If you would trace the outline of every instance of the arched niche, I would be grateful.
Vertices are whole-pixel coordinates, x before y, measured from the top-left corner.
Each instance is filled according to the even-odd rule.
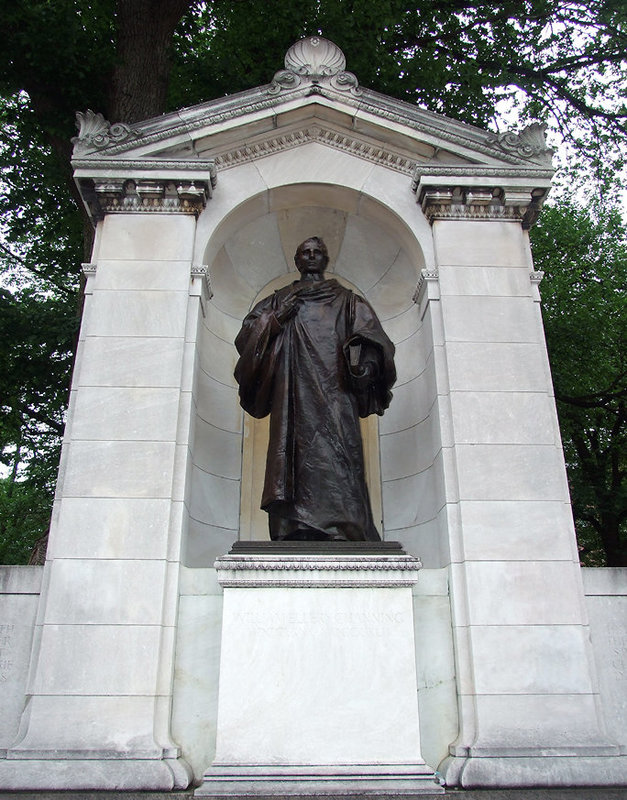
[[[260,296],[294,279],[293,255],[298,244],[311,235],[322,235],[330,251],[329,273],[362,294],[373,306],[396,348],[398,378],[391,407],[381,419],[372,423],[366,441],[378,436],[378,447],[368,449],[380,460],[379,484],[372,493],[375,503],[381,498],[384,537],[413,543],[418,528],[437,517],[436,502],[418,512],[411,504],[417,477],[432,467],[441,444],[435,441],[424,448],[421,440],[435,397],[435,380],[423,380],[433,363],[430,327],[423,322],[413,298],[424,259],[418,243],[403,221],[381,203],[348,189],[329,185],[302,184],[271,190],[269,198],[252,197],[231,212],[214,230],[205,250],[213,295],[199,324],[196,348],[193,421],[186,497],[188,525],[185,561],[189,566],[208,566],[239,537],[266,538],[266,525],[256,533],[257,522],[246,508],[242,520],[242,490],[258,484],[265,467],[265,453],[253,434],[256,430],[239,407],[233,371],[238,356],[233,343],[244,316]]]

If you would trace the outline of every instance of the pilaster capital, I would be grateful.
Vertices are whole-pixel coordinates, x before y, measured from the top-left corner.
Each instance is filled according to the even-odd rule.
[[[200,301],[201,310],[203,317],[206,316],[206,304],[213,296],[210,278],[209,267],[207,264],[193,264],[191,270],[191,282],[190,295],[199,297]]]
[[[86,295],[93,293],[93,280],[95,277],[97,269],[97,263],[82,263],[81,268],[85,281],[83,292]]]
[[[198,216],[211,198],[217,179],[214,160],[183,161],[149,160],[129,160],[97,157],[76,159],[72,162],[76,181],[84,203],[94,222],[101,220],[106,214],[133,213],[183,213]]]
[[[535,302],[541,302],[541,298],[539,288],[539,286],[544,277],[545,272],[541,271],[531,271],[529,274],[532,290],[532,297]]]
[[[550,173],[540,170],[513,170],[506,174],[488,170],[483,174],[478,170],[468,174],[455,175],[443,170],[441,175],[431,171],[427,174],[417,174],[414,179],[413,187],[420,205],[430,224],[440,219],[479,220],[508,220],[519,221],[525,229],[530,228],[538,218],[542,204],[550,189]]]
[[[420,277],[412,299],[415,303],[419,304],[425,294],[429,294],[428,299],[439,299],[439,273],[437,269],[422,269],[420,273]]]

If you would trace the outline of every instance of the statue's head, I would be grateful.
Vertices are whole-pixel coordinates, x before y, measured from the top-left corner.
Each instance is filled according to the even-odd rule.
[[[324,273],[327,267],[329,261],[328,250],[322,238],[318,237],[310,237],[300,244],[297,249],[294,257],[295,265],[301,274],[305,272],[315,272]]]

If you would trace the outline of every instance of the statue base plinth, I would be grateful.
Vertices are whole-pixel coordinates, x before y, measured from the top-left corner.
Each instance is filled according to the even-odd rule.
[[[420,794],[432,795],[444,793],[444,789],[434,782],[434,772],[423,764],[388,764],[376,765],[368,764],[316,766],[306,765],[241,765],[235,766],[214,764],[205,774],[202,786],[195,791],[195,796],[218,797],[324,796],[352,796],[368,792],[381,796],[414,796]]]
[[[417,580],[420,562],[397,547],[381,547],[378,552],[355,554],[341,549],[349,543],[270,543],[259,552],[233,551],[216,562],[219,583],[224,587],[224,598],[216,756],[196,794],[200,796],[310,794],[343,795],[363,791],[394,794],[439,792],[433,771],[424,762],[420,753],[413,615],[411,587]],[[327,552],[304,552],[312,546],[326,545]],[[287,544],[291,552],[278,551]]]

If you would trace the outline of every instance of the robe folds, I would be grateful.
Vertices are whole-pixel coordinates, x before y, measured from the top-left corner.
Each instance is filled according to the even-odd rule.
[[[368,302],[331,279],[318,281],[297,281],[259,302],[246,317],[235,343],[240,356],[235,370],[242,408],[258,419],[270,414],[270,434],[261,507],[269,513],[271,539],[282,539],[301,532],[313,532],[311,538],[358,540],[380,540],[373,521],[366,483],[359,418],[375,413],[381,415],[391,402],[391,388],[395,380],[394,348]],[[275,315],[285,297],[296,292],[299,300],[298,313],[281,325]],[[360,375],[365,367],[370,377]]]

